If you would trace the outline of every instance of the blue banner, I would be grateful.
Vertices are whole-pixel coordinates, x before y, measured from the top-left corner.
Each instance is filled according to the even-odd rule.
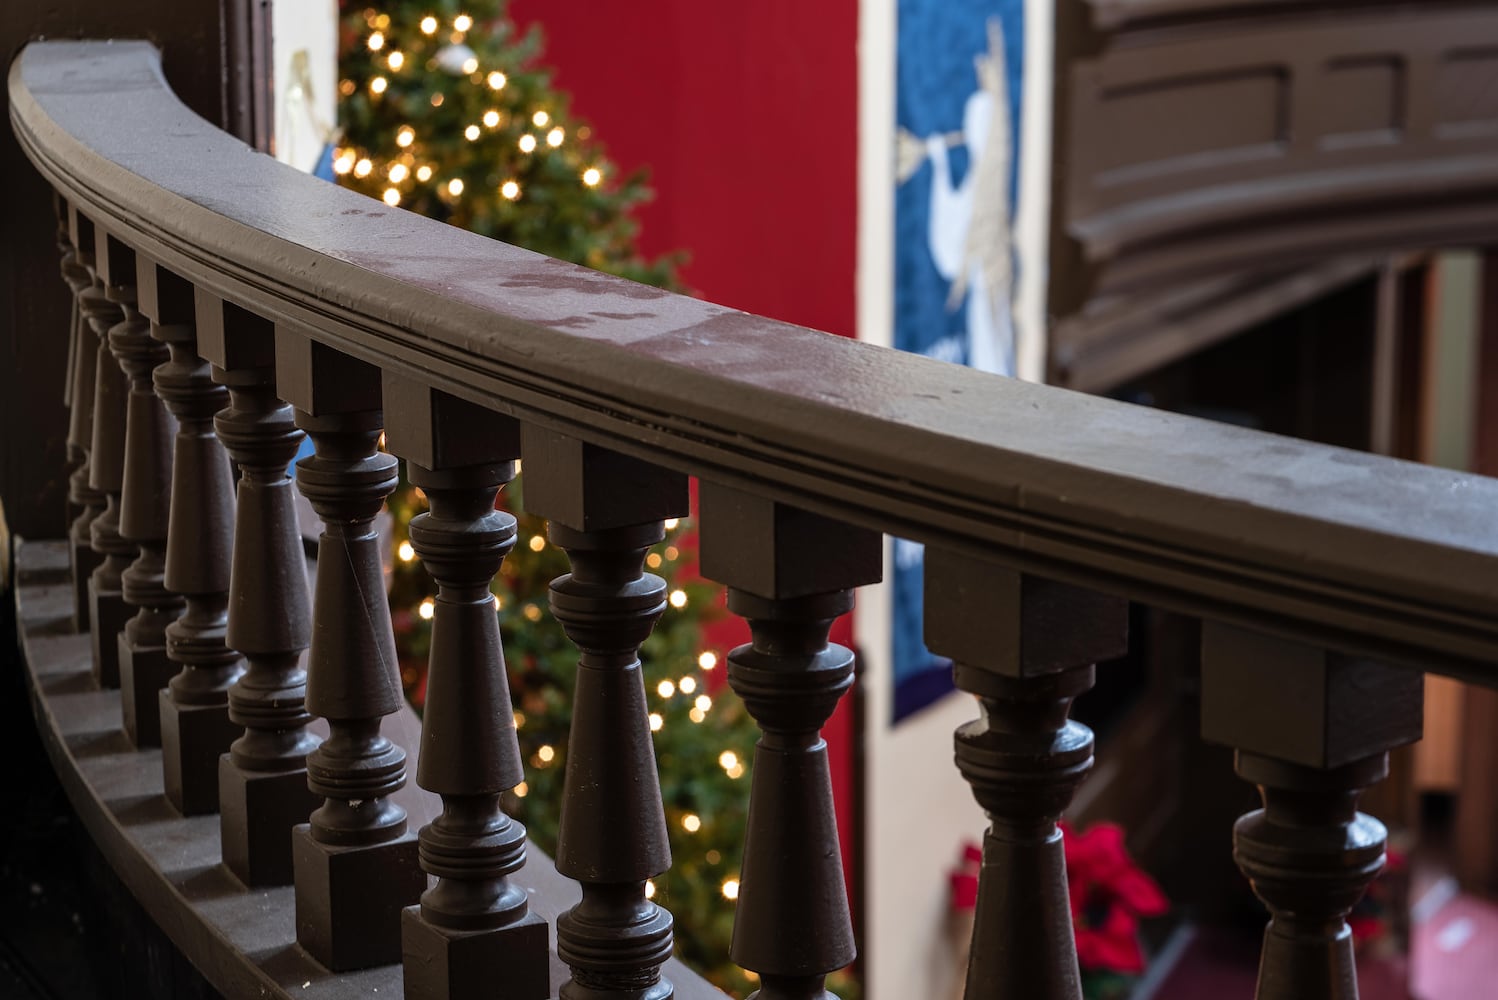
[[[900,0],[898,8],[897,67],[897,188],[895,194],[895,347],[1006,376],[1015,374],[1015,338],[1012,301],[1017,270],[1012,228],[1017,196],[1020,110],[1025,30],[1024,0]],[[895,722],[952,690],[950,664],[925,648],[922,623],[923,551],[921,545],[897,538],[894,551],[893,656]]]

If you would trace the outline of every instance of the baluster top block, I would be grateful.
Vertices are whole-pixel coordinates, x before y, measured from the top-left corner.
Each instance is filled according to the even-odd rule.
[[[387,446],[391,452],[427,469],[437,469],[515,461],[521,454],[521,431],[518,421],[403,376],[385,371],[382,384],[383,404],[387,428]]]
[[[380,391],[374,366],[422,373],[432,386],[642,462],[768,496],[778,502],[923,543],[990,554],[1023,572],[1269,630],[1354,654],[1374,655],[1498,685],[1498,530],[1498,481],[1290,439],[991,375],[827,335],[565,264],[374,202],[257,154],[192,113],[168,90],[157,50],[146,42],[34,42],[11,64],[8,91],[13,128],[25,153],[64,198],[140,252],[253,313],[293,325],[323,347],[302,351],[358,357],[368,374],[325,383],[289,362],[279,371],[308,412],[366,403]],[[600,514],[552,504],[558,518],[591,521]],[[649,503],[629,516],[656,517]]]
[[[521,436],[526,464],[525,503],[529,512],[580,531],[597,531],[654,522],[689,513],[688,483],[685,475],[533,425],[525,425]]]
[[[278,323],[275,328],[275,361],[278,392],[282,399],[312,416],[381,410],[381,374],[379,369],[308,337],[303,331]]]
[[[159,325],[189,325],[195,321],[195,298],[192,284],[144,255],[137,255],[136,266],[137,307],[142,314]]]

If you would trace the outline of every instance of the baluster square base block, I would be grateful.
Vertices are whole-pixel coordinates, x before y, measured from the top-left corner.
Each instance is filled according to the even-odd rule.
[[[245,771],[234,765],[229,753],[220,756],[218,781],[222,860],[231,872],[248,886],[290,885],[293,881],[292,828],[306,822],[311,812],[322,804],[322,799],[309,790],[306,769],[266,772]]]
[[[91,603],[89,584],[91,574],[103,559],[92,550],[87,538],[81,539],[74,537],[70,543],[70,569],[75,591],[74,627],[78,633],[89,632]]]
[[[118,636],[117,653],[119,661],[121,700],[124,730],[138,749],[161,746],[160,704],[159,694],[180,668],[167,658],[165,647],[133,647],[124,633]]]
[[[394,841],[376,845],[343,847],[314,841],[307,823],[292,830],[298,944],[331,971],[346,971],[398,962],[402,956],[401,911],[417,902],[428,885],[426,873],[419,866],[417,837],[411,832]]]
[[[125,604],[122,592],[118,590],[99,591],[90,581],[88,588],[89,600],[88,619],[91,625],[94,678],[101,688],[118,688],[120,683],[118,642],[116,638],[134,614],[134,609]]]
[[[401,918],[405,1000],[544,1000],[551,996],[548,927],[544,919],[532,913],[510,926],[480,931],[458,931],[435,927],[421,918],[419,905],[405,908]]]
[[[184,815],[212,814],[219,809],[219,758],[245,730],[229,721],[227,705],[183,706],[174,702],[169,689],[159,692],[159,704],[165,792],[174,807]]]

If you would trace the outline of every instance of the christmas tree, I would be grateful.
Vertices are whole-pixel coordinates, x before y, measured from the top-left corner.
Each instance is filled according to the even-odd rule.
[[[338,181],[388,203],[542,253],[656,285],[675,285],[674,261],[642,259],[630,210],[650,194],[642,176],[621,176],[536,62],[542,45],[538,31],[518,33],[497,1],[346,4],[342,20],[340,139],[332,155]],[[668,538],[647,556],[648,569],[668,582],[669,606],[641,653],[673,858],[673,868],[646,889],[675,915],[678,956],[722,988],[741,997],[753,988],[753,979],[728,961],[756,726],[723,680],[724,652],[704,646],[702,623],[721,609],[722,594],[695,574],[695,534],[687,520],[667,523]],[[501,493],[501,501],[518,519],[518,542],[493,585],[527,779],[508,796],[507,807],[544,850],[555,851],[577,653],[547,608],[547,585],[568,570],[566,555],[547,541],[544,522],[523,512],[523,477]],[[404,482],[390,500],[396,543],[390,598],[404,682],[414,705],[422,703],[435,587],[417,560],[406,534],[411,518],[426,508],[420,490]]]

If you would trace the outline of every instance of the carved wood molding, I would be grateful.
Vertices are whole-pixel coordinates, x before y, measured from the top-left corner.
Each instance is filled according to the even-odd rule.
[[[512,248],[381,204],[276,164],[192,115],[161,81],[158,53],[146,43],[47,42],[30,45],[10,69],[11,118],[22,147],[62,195],[183,278],[333,350],[535,426],[857,525],[1002,560],[1015,569],[1357,653],[1403,660],[1491,684],[1498,655],[1498,541],[1491,529],[1498,482],[1329,448],[1013,381],[865,345],[652,289]]]

